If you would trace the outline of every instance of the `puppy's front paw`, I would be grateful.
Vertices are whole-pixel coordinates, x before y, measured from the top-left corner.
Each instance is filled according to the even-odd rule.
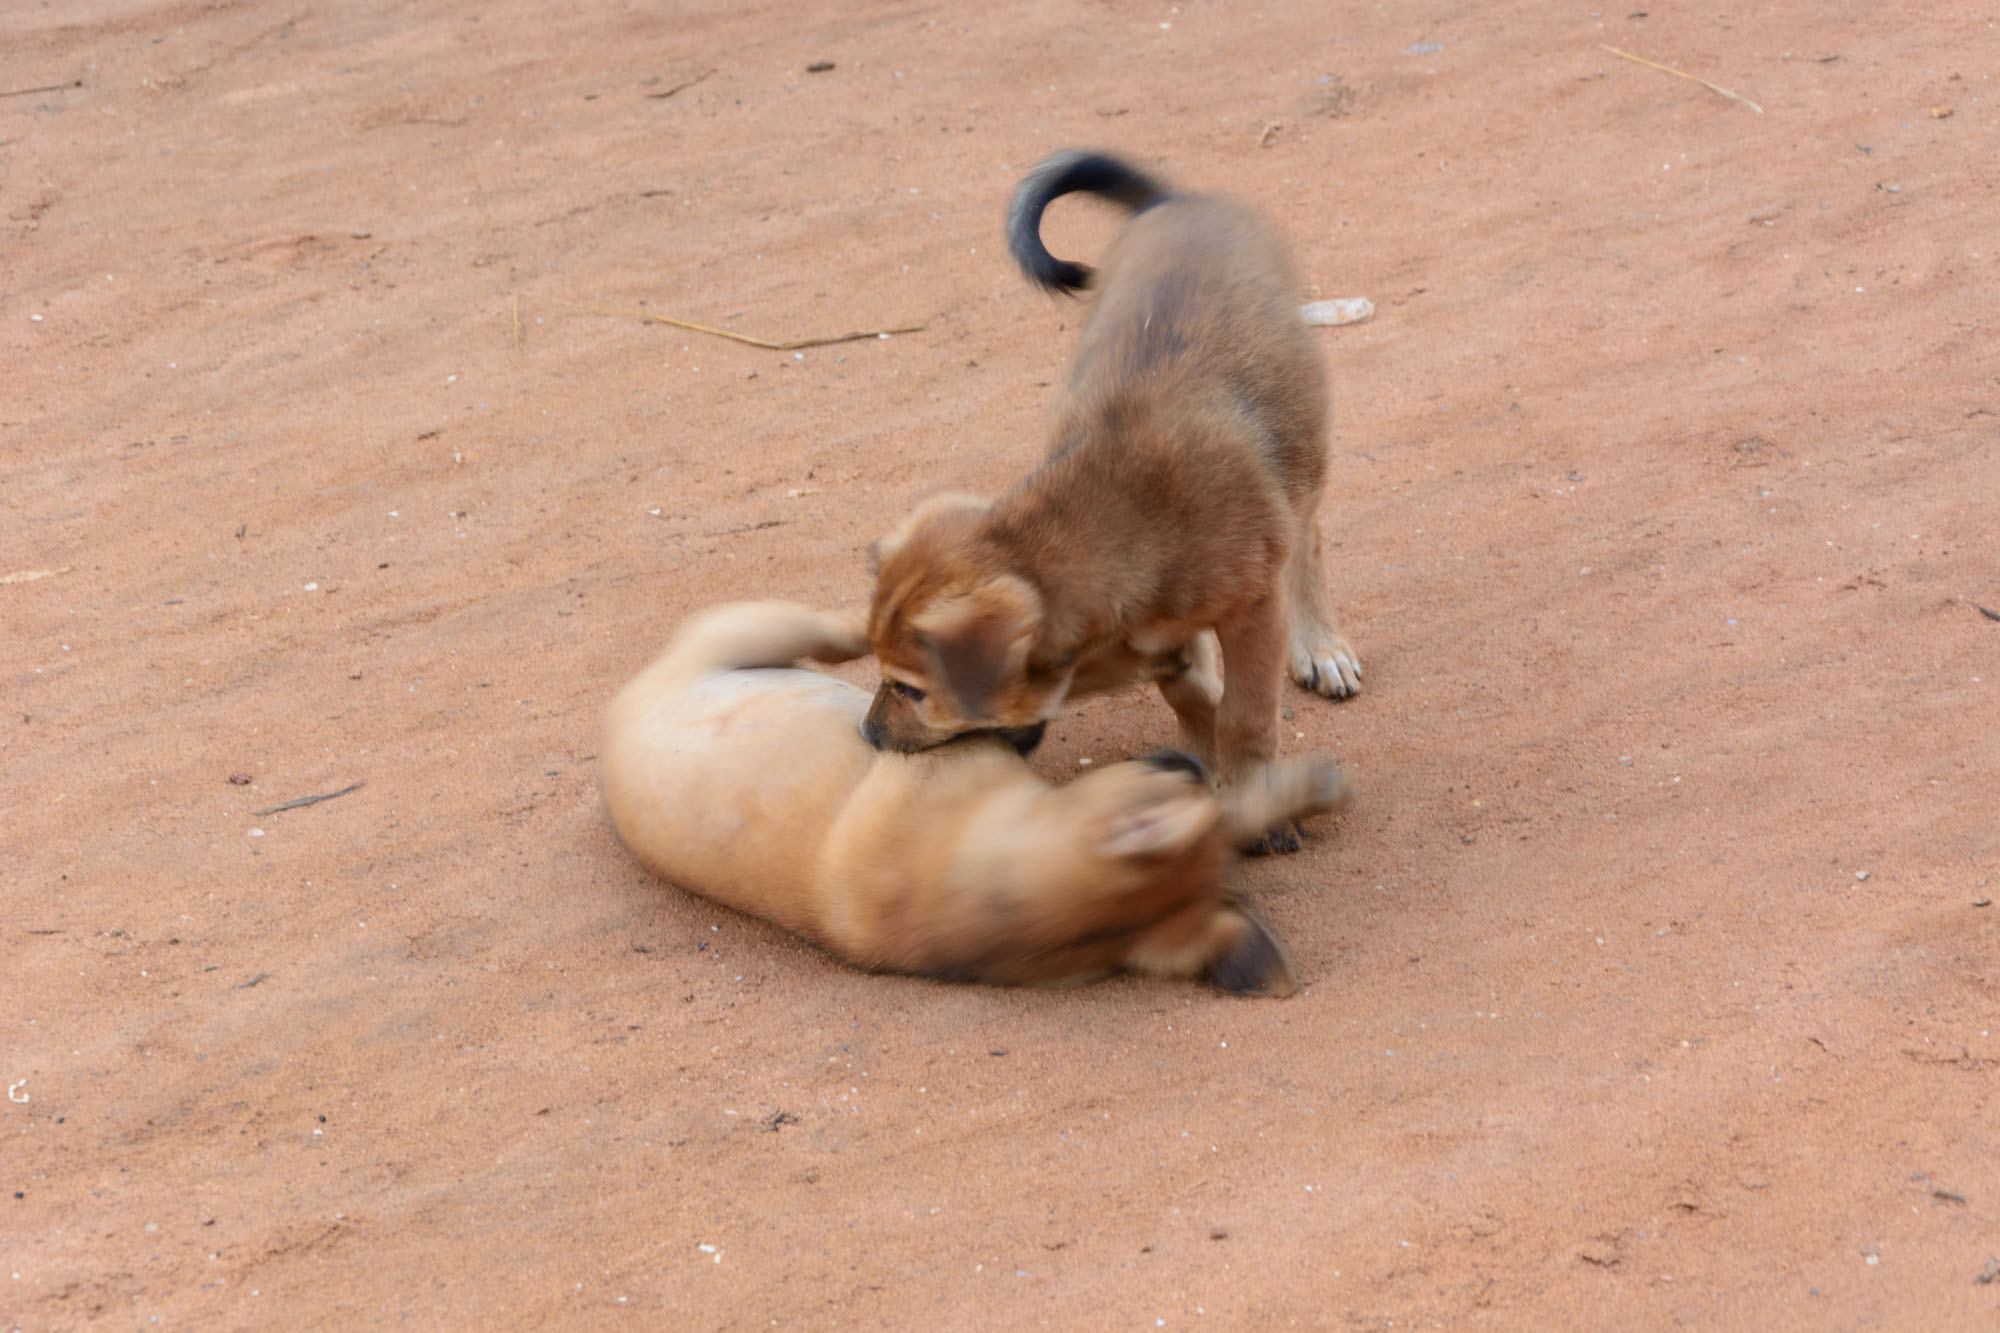
[[[1290,653],[1289,674],[1293,681],[1330,699],[1347,698],[1359,693],[1362,670],[1358,658],[1344,637],[1330,630],[1302,628],[1294,632]]]

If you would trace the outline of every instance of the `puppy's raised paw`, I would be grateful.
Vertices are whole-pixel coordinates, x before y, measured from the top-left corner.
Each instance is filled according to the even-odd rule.
[[[1275,935],[1262,922],[1239,907],[1227,910],[1238,916],[1242,924],[1241,934],[1229,951],[1215,961],[1209,969],[1208,979],[1219,988],[1232,994],[1269,996],[1282,999],[1298,990],[1282,946]]]
[[[1299,827],[1295,822],[1288,820],[1270,829],[1259,838],[1242,846],[1242,854],[1254,857],[1277,854],[1287,855],[1299,851],[1303,845]]]
[[[822,613],[822,638],[806,655],[822,663],[836,664],[867,656],[872,650],[867,630],[866,614],[860,610]]]
[[[1331,699],[1347,698],[1360,693],[1362,670],[1358,658],[1344,637],[1329,630],[1301,627],[1294,632],[1289,661],[1289,677],[1298,684]]]
[[[1352,799],[1353,788],[1337,763],[1327,756],[1310,756],[1264,766],[1242,777],[1222,792],[1224,825],[1233,843],[1247,855],[1286,854],[1300,850],[1301,838],[1298,820],[1339,810]]]
[[[1338,763],[1329,758],[1316,756],[1301,763],[1301,815],[1334,813],[1341,810],[1351,803],[1354,795],[1354,785]]]

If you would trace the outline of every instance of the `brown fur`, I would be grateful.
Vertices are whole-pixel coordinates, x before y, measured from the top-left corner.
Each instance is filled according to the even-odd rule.
[[[1286,675],[1335,698],[1358,689],[1358,665],[1327,611],[1317,514],[1324,479],[1327,397],[1319,350],[1298,315],[1296,280],[1271,229],[1250,209],[1222,197],[1166,195],[1124,225],[1097,276],[1101,293],[1076,349],[1074,373],[1059,405],[1050,453],[1039,469],[996,501],[951,494],[927,500],[870,551],[878,579],[867,628],[885,677],[866,719],[870,741],[885,749],[912,752],[975,728],[1024,726],[1052,718],[1068,697],[1154,679],[1180,720],[1180,746],[1217,765],[1224,784],[1236,784],[1275,756],[1279,683]]]
[[[687,889],[787,928],[861,968],[997,983],[1055,983],[1119,969],[1209,979],[1237,993],[1286,994],[1295,988],[1280,946],[1227,887],[1236,843],[1253,840],[1273,822],[1338,807],[1349,794],[1337,767],[1321,759],[1274,767],[1270,782],[1221,798],[1183,770],[1144,761],[1108,765],[1057,790],[992,735],[973,735],[918,755],[878,754],[859,735],[868,696],[852,685],[790,666],[802,656],[841,661],[867,652],[861,624],[787,603],[753,603],[717,608],[686,625],[665,654],[622,691],[609,710],[602,752],[604,798],[618,834],[644,864]]]

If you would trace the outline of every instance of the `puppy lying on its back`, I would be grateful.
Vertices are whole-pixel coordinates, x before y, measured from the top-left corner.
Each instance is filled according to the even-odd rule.
[[[1253,841],[1274,823],[1336,808],[1350,794],[1337,767],[1325,759],[1274,765],[1266,780],[1216,798],[1186,755],[1109,765],[1058,789],[1035,774],[1005,738],[978,732],[918,755],[878,754],[859,735],[870,696],[854,686],[791,665],[801,657],[840,662],[867,653],[863,625],[787,603],[750,603],[713,609],[685,625],[665,654],[622,691],[609,710],[602,753],[604,797],[619,835],[644,864],[687,889],[790,929],[859,967],[966,981],[1025,983],[1082,979],[1116,969],[1208,979],[1234,993],[1285,995],[1295,987],[1277,939],[1224,887],[1237,842]]]

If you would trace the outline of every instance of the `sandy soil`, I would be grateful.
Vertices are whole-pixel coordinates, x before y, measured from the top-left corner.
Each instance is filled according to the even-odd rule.
[[[2000,502],[1995,27],[1978,7],[1795,4],[1776,13],[1314,2],[970,6],[253,4],[26,0],[0,10],[0,637],[4,978],[0,978],[0,1307],[13,1327],[1581,1327],[1992,1327],[2000,1256],[2000,696]],[[1292,691],[1287,746],[1336,750],[1366,784],[1352,815],[1249,877],[1308,988],[1278,1003],[1135,979],[1046,994],[868,977],[641,874],[606,830],[592,763],[602,705],[692,607],[753,594],[853,606],[868,593],[861,548],[930,489],[1001,487],[1031,465],[1081,308],[1032,293],[1003,257],[998,224],[1013,181],[1047,150],[1119,147],[1185,184],[1238,191],[1280,220],[1319,295],[1371,297],[1374,321],[1322,333],[1337,398],[1329,498],[1338,603],[1367,668],[1366,694],[1338,707]],[[1068,713],[1038,760],[1055,775],[1170,735],[1165,707],[1137,692]],[[597,311],[639,307],[779,339],[919,322],[922,332],[792,355]],[[1074,200],[1050,218],[1055,249],[1087,258],[1114,219]],[[1607,44],[1702,75],[1763,109],[1611,54]]]

